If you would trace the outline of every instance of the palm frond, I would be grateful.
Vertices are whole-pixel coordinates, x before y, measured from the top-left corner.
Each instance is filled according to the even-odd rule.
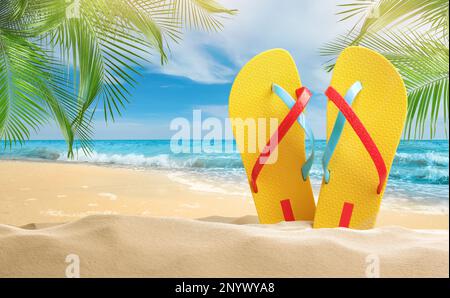
[[[42,124],[48,123],[50,118],[54,118],[67,142],[69,156],[73,155],[73,144],[76,139],[87,153],[92,148],[90,141],[92,133],[88,123],[82,122],[80,132],[74,132],[71,123],[76,117],[79,108],[75,98],[67,86],[61,66],[56,60],[51,57],[52,53],[45,50],[39,44],[39,38],[35,35],[45,28],[49,29],[50,20],[54,20],[57,13],[56,7],[62,9],[66,6],[64,1],[53,1],[41,0],[39,1],[7,1],[5,6],[0,9],[1,13],[8,21],[0,24],[0,61],[0,90],[0,139],[5,145],[21,144],[30,137],[31,131],[37,132]]]
[[[144,62],[155,53],[159,54],[161,65],[167,61],[166,53],[170,41],[179,42],[184,26],[198,29],[217,30],[221,28],[220,18],[224,15],[235,14],[233,10],[226,9],[213,0],[11,0],[3,0],[0,9],[0,138],[11,142],[22,142],[30,136],[30,130],[36,130],[52,116],[58,124],[68,144],[69,155],[73,155],[73,146],[77,144],[84,150],[90,151],[93,131],[90,123],[97,107],[103,106],[106,120],[120,114],[125,107],[132,89],[136,84],[135,76],[140,74]],[[66,65],[66,71],[61,65]]]
[[[355,42],[367,33],[375,33],[386,28],[403,23],[407,23],[412,29],[415,26],[429,25],[438,30],[448,26],[448,1],[444,0],[379,0],[375,1],[365,0],[356,0],[355,2],[338,5],[344,9],[337,14],[342,16],[341,21],[350,19],[355,17],[359,17],[358,22],[360,26],[359,34]]]
[[[0,27],[4,32],[29,38],[36,38],[40,35],[57,27],[66,16],[66,9],[69,4],[64,0],[24,0],[12,1],[4,0],[0,9]]]
[[[429,33],[423,33],[421,34],[412,32],[404,33],[397,33],[387,30],[377,34],[367,35],[361,45],[377,50],[394,64],[404,79],[408,94],[408,114],[405,132],[406,138],[423,138],[425,134],[425,129],[428,123],[429,131],[429,135],[432,139],[436,134],[437,130],[437,123],[439,116],[439,111],[444,110],[444,122],[447,123],[446,107],[448,107],[449,65],[449,51],[447,45]]]
[[[156,28],[147,23],[138,15],[134,14],[133,19],[144,33],[139,33],[130,26],[128,19],[133,13],[131,8],[125,5],[119,9],[120,14],[128,18],[119,18],[109,9],[106,1],[98,0],[81,2],[79,16],[75,18],[67,18],[50,36],[51,43],[62,53],[63,61],[72,67],[71,72],[74,79],[74,84],[78,90],[78,100],[81,106],[77,120],[82,121],[85,117],[87,112],[94,113],[99,100],[104,108],[106,121],[110,117],[114,120],[115,115],[120,114],[128,99],[130,87],[134,87],[136,82],[132,75],[138,74],[137,70],[141,65],[142,58],[149,51],[155,47],[162,52],[162,39]],[[153,38],[150,42],[143,39],[142,34],[147,34],[148,38]],[[124,1],[116,1],[124,5]],[[90,109],[95,104],[94,108]]]
[[[190,28],[211,30],[212,31],[217,31],[222,29],[222,24],[219,18],[220,16],[229,15],[233,15],[237,13],[237,11],[224,8],[224,7],[214,0],[173,0],[177,16],[184,24]]]
[[[342,16],[341,21],[359,17],[354,27],[345,35],[339,36],[334,42],[328,43],[321,49],[321,54],[330,57],[330,59],[324,68],[328,71],[332,70],[335,60],[342,49],[354,45],[361,45],[366,35],[373,35],[380,31],[402,25],[407,27],[410,31],[418,31],[431,30],[436,35],[443,39],[448,39],[448,18],[449,8],[448,1],[440,0],[379,0],[375,1],[365,0],[355,0],[357,1],[339,6],[345,8],[337,14]]]
[[[59,27],[49,35],[53,45],[58,46],[65,62],[73,65],[73,76],[78,87],[78,93],[79,101],[83,103],[79,118],[83,120],[85,112],[92,107],[91,112],[95,112],[95,106],[103,106],[105,113],[105,120],[114,119],[116,115],[120,115],[130,95],[129,90],[135,87],[136,83],[135,76],[141,74],[138,70],[146,60],[141,57],[147,57],[156,51],[161,57],[160,62],[164,63],[167,59],[166,52],[168,45],[167,38],[175,41],[179,40],[183,24],[188,24],[205,29],[217,29],[221,26],[216,14],[233,13],[211,0],[80,0],[77,17],[64,20]]]
[[[30,137],[31,130],[37,131],[38,127],[46,122],[46,112],[39,103],[39,99],[38,95],[41,91],[35,83],[35,77],[42,78],[42,57],[31,43],[22,38],[12,38],[11,36],[3,34],[0,38],[0,139],[10,146],[16,142],[21,144]]]
[[[409,102],[405,136],[409,138],[414,137],[424,138],[425,130],[428,125],[430,138],[436,135],[438,118],[443,109],[445,135],[447,135],[448,83],[448,65],[449,61],[448,38],[448,1],[438,0],[379,0],[375,1],[357,0],[351,3],[341,5],[344,9],[339,13],[343,20],[358,18],[357,23],[347,34],[339,36],[333,41],[325,44],[320,50],[320,54],[329,58],[324,67],[328,71],[333,70],[337,56],[348,46],[357,45],[365,46],[379,52],[389,59],[398,69],[404,79],[408,92],[408,98]]]
[[[51,59],[47,53],[31,42],[20,37],[3,34],[0,38],[0,140],[6,145],[11,146],[16,143],[22,144],[29,138],[32,131],[37,132],[42,124],[48,123],[50,114],[54,116],[68,145],[68,154],[72,156],[74,140],[78,139],[87,152],[91,147],[90,141],[91,133],[88,125],[85,121],[78,133],[74,133],[70,119],[75,117],[78,110],[75,99],[66,88],[59,69],[60,65]]]
[[[325,70],[329,72],[333,70],[337,58],[342,51],[346,48],[352,45],[354,40],[358,34],[351,30],[347,34],[343,34],[338,36],[332,41],[324,44],[319,50],[321,56],[329,57],[324,66]]]

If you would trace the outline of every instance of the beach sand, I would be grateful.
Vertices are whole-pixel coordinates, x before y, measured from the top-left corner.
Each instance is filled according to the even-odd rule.
[[[102,276],[177,277],[274,277],[347,276],[364,277],[373,264],[379,264],[380,277],[426,276],[449,277],[449,249],[448,214],[433,215],[382,210],[378,219],[377,228],[369,231],[356,231],[345,229],[331,229],[313,230],[309,222],[282,223],[275,225],[258,225],[253,203],[249,197],[194,190],[185,185],[172,181],[164,171],[144,171],[80,164],[0,161],[0,277],[58,276],[63,278],[67,267],[66,256],[74,254],[80,257],[80,272],[82,277]]]

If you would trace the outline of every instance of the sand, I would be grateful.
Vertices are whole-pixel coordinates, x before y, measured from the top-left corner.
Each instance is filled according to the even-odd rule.
[[[371,276],[392,277],[449,277],[449,245],[448,214],[433,215],[383,210],[379,216],[377,228],[369,231],[356,231],[345,229],[331,229],[313,230],[310,222],[281,223],[277,225],[258,225],[253,205],[249,197],[197,191],[171,180],[164,171],[139,171],[88,165],[1,161],[0,169],[0,277],[64,277],[74,257],[80,259],[80,277],[314,277]]]
[[[226,195],[219,193],[191,190],[188,186],[175,182],[168,178],[169,172],[156,170],[152,171],[141,171],[122,168],[102,167],[93,165],[81,164],[30,162],[10,161],[0,161],[0,223],[21,226],[32,222],[37,223],[58,223],[71,221],[90,215],[115,215],[172,216],[176,217],[195,218],[217,215],[228,217],[236,217],[256,214],[252,200],[245,196]]]
[[[81,277],[294,277],[364,277],[369,276],[392,277],[448,277],[449,271],[448,231],[417,231],[396,227],[386,227],[363,232],[341,229],[312,230],[309,222],[288,223],[268,226],[246,224],[242,225],[221,223],[215,218],[215,222],[185,219],[146,217],[96,215],[87,217],[67,224],[35,230],[27,230],[5,225],[0,225],[0,276],[17,277],[27,276],[46,277],[64,277],[67,268],[72,262],[74,254],[79,261],[79,272]],[[245,217],[233,221],[247,222]]]

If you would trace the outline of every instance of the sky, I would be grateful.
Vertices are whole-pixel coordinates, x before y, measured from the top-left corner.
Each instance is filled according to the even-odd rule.
[[[331,76],[322,69],[326,58],[320,56],[318,52],[321,46],[354,25],[353,21],[345,22],[338,22],[339,18],[336,14],[338,10],[337,4],[343,0],[244,0],[219,0],[225,7],[238,9],[239,13],[223,20],[224,29],[220,32],[211,32],[187,31],[179,44],[171,43],[170,48],[169,63],[161,67],[158,63],[158,57],[154,57],[154,63],[145,66],[144,76],[138,80],[139,84],[133,91],[128,105],[121,118],[117,118],[115,122],[105,125],[101,108],[94,118],[95,135],[93,139],[169,139],[175,132],[170,130],[170,122],[177,117],[192,119],[193,110],[201,108],[203,117],[227,117],[229,92],[234,78],[242,66],[256,54],[274,48],[283,48],[289,51],[296,61],[303,85],[308,87],[314,94],[307,109],[309,121],[317,139],[325,139],[325,125],[326,99],[322,94],[327,87]],[[53,124],[41,129],[32,139],[61,139],[61,134]]]

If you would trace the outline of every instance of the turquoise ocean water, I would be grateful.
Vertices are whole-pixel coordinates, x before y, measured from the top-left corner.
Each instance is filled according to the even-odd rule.
[[[192,153],[174,154],[171,149],[169,140],[124,140],[104,141],[94,141],[94,151],[89,157],[79,152],[74,160],[67,160],[66,155],[66,147],[64,141],[29,141],[22,147],[16,147],[11,150],[7,149],[0,150],[0,159],[54,161],[52,162],[66,162],[91,163],[106,166],[125,167],[137,170],[155,169],[164,171],[172,180],[185,184],[192,189],[211,192],[220,193],[225,197],[230,194],[235,194],[251,197],[239,153],[223,153],[222,147],[234,145],[227,140],[215,146],[217,153]],[[449,146],[448,141],[402,141],[398,149],[391,172],[383,203],[383,207],[394,209],[408,209],[430,213],[448,213],[449,199]],[[316,196],[320,187],[322,171],[320,165],[320,160],[325,145],[325,141],[318,141],[316,145],[317,157],[312,170],[311,177]],[[202,146],[201,142],[192,142],[193,148]]]

